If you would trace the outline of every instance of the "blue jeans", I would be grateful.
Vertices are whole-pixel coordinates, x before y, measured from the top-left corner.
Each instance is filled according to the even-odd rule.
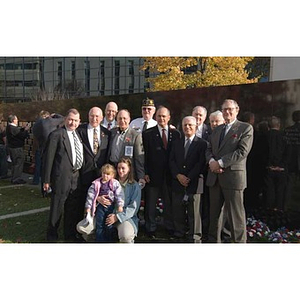
[[[113,227],[113,225],[107,226],[105,223],[106,219],[109,214],[113,213],[114,205],[113,203],[109,206],[105,208],[103,205],[99,204],[97,207],[95,217],[96,215],[96,242],[108,242],[112,240],[111,235]]]

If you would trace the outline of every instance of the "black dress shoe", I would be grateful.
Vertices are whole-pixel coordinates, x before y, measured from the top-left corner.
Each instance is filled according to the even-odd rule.
[[[26,182],[26,181],[22,179],[18,179],[10,182],[12,182],[12,184],[25,184]]]

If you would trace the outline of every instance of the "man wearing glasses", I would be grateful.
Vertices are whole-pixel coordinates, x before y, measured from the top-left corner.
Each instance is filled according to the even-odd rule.
[[[134,119],[130,124],[130,127],[135,129],[139,132],[142,132],[148,129],[157,125],[157,122],[153,118],[154,115],[156,110],[154,102],[154,100],[147,98],[142,101],[142,117]]]
[[[243,192],[246,187],[246,160],[252,146],[253,140],[253,127],[249,124],[237,120],[237,116],[239,112],[239,106],[235,100],[227,99],[223,102],[222,109],[223,116],[225,120],[225,124],[221,125],[214,129],[211,135],[211,139],[206,154],[207,161],[209,164],[209,169],[206,183],[210,189],[210,215],[209,238],[209,242],[220,242],[220,232],[219,227],[223,223],[218,220],[224,203],[227,210],[232,240],[239,243],[245,243],[247,238],[246,233],[246,218],[244,204]]]

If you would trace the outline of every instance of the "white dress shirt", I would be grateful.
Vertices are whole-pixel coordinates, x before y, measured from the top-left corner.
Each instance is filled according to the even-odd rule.
[[[135,129],[140,132],[142,132],[143,127],[146,120],[142,117],[141,118],[137,118],[131,121],[130,125],[129,125],[130,127]],[[148,121],[147,128],[148,129],[157,125],[157,121],[153,120],[155,119],[151,119]]]
[[[90,145],[90,146],[93,152],[94,142],[93,143],[94,136],[93,136],[94,134],[94,129],[89,123],[87,129],[88,138]],[[101,143],[100,134],[100,125],[99,125],[95,128],[97,131],[97,135],[99,147],[100,147]]]
[[[75,166],[76,158],[75,146],[74,142],[73,131],[69,130],[67,130],[67,132],[69,139],[71,145],[72,157],[73,166]],[[75,133],[79,142],[79,145],[82,157],[83,157],[83,147],[82,143],[79,138],[77,134],[76,135],[76,131]]]

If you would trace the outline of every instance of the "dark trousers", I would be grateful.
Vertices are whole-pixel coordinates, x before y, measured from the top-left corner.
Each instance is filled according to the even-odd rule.
[[[5,145],[0,144],[0,178],[3,177],[3,178],[7,176],[8,169],[7,158],[6,148]]]
[[[38,184],[40,183],[41,173],[41,153],[40,149],[37,149],[35,153],[35,167],[33,179],[33,184],[39,185]]]
[[[62,216],[63,214],[64,218],[63,226],[64,232],[64,239],[67,241],[75,241],[77,233],[76,226],[79,221],[78,218],[78,205],[81,193],[80,189],[79,180],[79,173],[78,171],[72,174],[72,182],[70,190],[66,193],[64,195],[60,194],[56,194],[56,190],[55,187],[52,187],[50,210],[49,221],[47,231],[47,241],[56,241],[58,238],[58,230]]]
[[[171,199],[171,187],[165,183],[161,186],[150,186],[148,183],[145,188],[145,228],[147,232],[155,232],[157,227],[156,222],[156,206],[158,198],[161,198],[163,202],[163,215],[164,225],[166,229],[171,232],[174,228],[173,227],[172,206]]]
[[[286,209],[285,208],[285,192],[287,185],[287,176],[286,172],[282,171],[276,171],[268,170],[266,176],[265,180],[266,198],[266,207],[272,209],[276,208],[282,210]]]
[[[23,171],[24,159],[24,154],[22,146],[21,148],[8,148],[9,154],[11,158],[12,161],[11,166],[12,177],[11,180],[13,182],[19,179],[21,179]]]

